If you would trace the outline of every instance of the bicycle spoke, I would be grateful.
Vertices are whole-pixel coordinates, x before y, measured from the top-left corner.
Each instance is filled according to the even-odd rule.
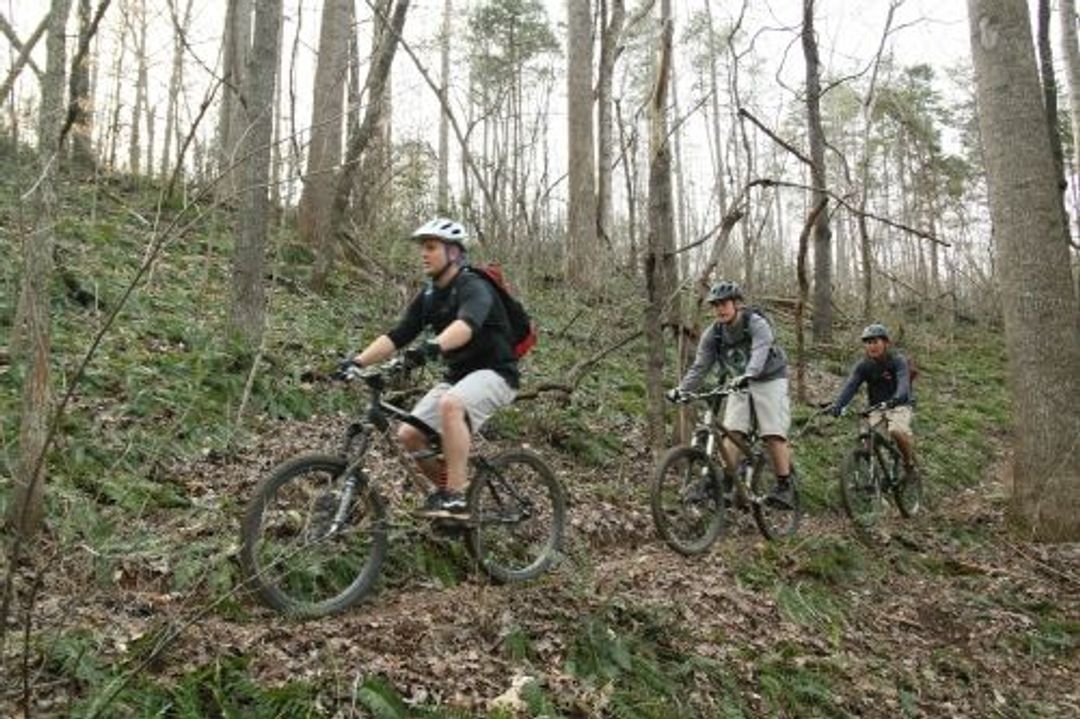
[[[651,504],[654,523],[661,537],[676,551],[689,555],[706,551],[724,529],[724,509],[722,501],[721,472],[701,450],[678,446],[669,451],[661,461],[651,488]]]
[[[245,516],[241,556],[246,572],[264,601],[274,608],[290,613],[312,616],[337,611],[356,601],[369,590],[385,552],[386,537],[381,504],[369,491],[359,490],[347,498],[344,477],[344,463],[336,458],[312,456],[288,462],[277,469],[260,487]]]
[[[561,543],[565,512],[565,498],[560,484],[540,458],[530,452],[516,449],[490,461],[490,470],[477,472],[469,491],[470,529],[467,535],[468,547],[487,573],[498,581],[519,581],[533,578],[545,570],[555,559]]]

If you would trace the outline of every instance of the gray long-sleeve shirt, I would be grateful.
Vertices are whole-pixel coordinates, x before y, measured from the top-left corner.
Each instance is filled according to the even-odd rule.
[[[745,374],[758,381],[766,381],[787,376],[787,359],[783,349],[775,343],[775,337],[769,322],[758,312],[743,307],[744,316],[737,319],[732,327],[717,322],[702,333],[695,359],[680,383],[679,389],[685,391],[695,391],[701,384],[712,367],[719,364],[719,376]]]

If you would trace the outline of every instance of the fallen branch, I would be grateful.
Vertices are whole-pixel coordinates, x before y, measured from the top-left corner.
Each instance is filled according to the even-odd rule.
[[[563,383],[543,383],[528,392],[522,392],[517,396],[516,401],[536,399],[541,393],[556,391],[569,395],[573,393],[587,374],[589,370],[610,354],[622,348],[642,335],[642,330],[636,330],[607,347],[576,363],[566,374],[567,381]]]

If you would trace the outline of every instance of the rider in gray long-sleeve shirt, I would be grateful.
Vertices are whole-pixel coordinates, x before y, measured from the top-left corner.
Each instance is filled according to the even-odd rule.
[[[744,435],[751,429],[751,397],[760,435],[764,440],[778,480],[773,495],[778,501],[792,503],[790,487],[791,461],[787,435],[790,424],[786,354],[776,342],[772,327],[760,313],[745,306],[741,288],[733,282],[721,282],[711,288],[707,300],[712,307],[717,321],[702,334],[695,360],[678,386],[669,393],[671,400],[678,401],[683,393],[696,390],[712,367],[717,366],[721,378],[733,378],[732,383],[748,391],[732,393],[726,400],[723,423],[730,431]],[[738,466],[739,452],[735,444],[725,441],[721,448],[728,469]]]

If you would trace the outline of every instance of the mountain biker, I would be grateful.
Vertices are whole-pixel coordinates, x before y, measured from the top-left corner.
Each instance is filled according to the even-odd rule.
[[[887,419],[889,433],[896,442],[903,457],[905,476],[910,478],[917,471],[913,436],[911,426],[915,401],[910,380],[909,365],[905,357],[892,348],[887,328],[883,324],[874,323],[865,327],[861,335],[865,356],[853,368],[840,393],[828,409],[833,416],[840,416],[846,406],[854,397],[860,385],[866,383],[869,402],[871,406],[886,404],[886,409],[872,412],[869,418],[872,424]]]
[[[751,428],[750,401],[751,397],[759,431],[771,459],[778,480],[769,498],[779,503],[793,506],[794,500],[790,482],[791,461],[787,435],[790,425],[786,353],[777,343],[770,322],[758,310],[746,307],[740,285],[730,281],[722,281],[711,287],[706,300],[713,308],[716,322],[702,334],[695,359],[678,386],[667,393],[670,400],[680,401],[684,393],[695,391],[714,365],[718,365],[720,377],[733,377],[732,384],[749,391],[730,394],[726,401],[722,423],[730,431],[745,436]],[[734,444],[726,439],[721,448],[728,473],[733,472],[741,453]]]
[[[406,351],[406,358],[416,363],[441,357],[447,366],[443,378],[420,399],[410,412],[414,417],[441,434],[444,466],[431,459],[419,460],[421,471],[437,485],[419,513],[434,517],[462,518],[468,516],[464,493],[471,436],[498,409],[513,402],[519,383],[517,362],[512,351],[507,313],[491,285],[478,275],[464,270],[467,265],[466,230],[460,223],[440,217],[421,225],[410,236],[418,245],[421,264],[428,281],[407,306],[396,326],[372,342],[352,360],[363,368],[387,359],[398,349],[409,344],[428,326],[431,336],[415,348]],[[406,450],[414,453],[425,449],[429,442],[421,430],[405,422],[398,427],[397,438]]]

